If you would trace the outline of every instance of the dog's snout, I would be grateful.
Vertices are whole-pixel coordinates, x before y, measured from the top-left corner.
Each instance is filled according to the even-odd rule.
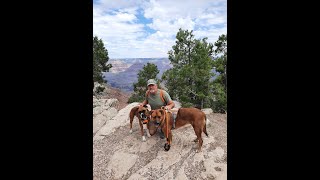
[[[140,113],[140,118],[144,120],[148,117],[143,113]]]

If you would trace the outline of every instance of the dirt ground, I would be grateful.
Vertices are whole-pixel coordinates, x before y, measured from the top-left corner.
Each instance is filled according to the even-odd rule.
[[[204,133],[202,134],[203,140],[202,152],[196,154],[197,144],[192,141],[196,136],[192,127],[188,125],[172,131],[173,135],[173,139],[171,147],[169,151],[164,150],[165,139],[160,139],[158,132],[153,136],[147,137],[145,142],[142,141],[138,120],[135,116],[133,123],[133,132],[129,133],[129,119],[128,117],[130,109],[139,103],[126,104],[131,94],[124,93],[119,89],[108,87],[107,93],[102,97],[107,98],[115,98],[119,100],[118,114],[112,119],[104,125],[94,137],[93,146],[93,180],[100,180],[167,180],[171,179],[178,180],[227,180],[227,115],[215,113],[207,114],[207,131],[210,137],[206,137]]]
[[[107,93],[102,97],[106,99],[109,99],[113,98],[118,99],[119,103],[119,105],[117,109],[118,111],[122,109],[128,105],[128,103],[127,102],[130,96],[130,93],[127,93],[123,92],[119,89],[108,86],[107,91]]]
[[[164,150],[165,139],[160,139],[159,134],[149,137],[146,136],[146,141],[142,143],[140,132],[140,128],[136,117],[133,123],[133,133],[129,134],[129,121],[122,126],[118,127],[111,133],[102,137],[100,140],[95,140],[93,144],[93,179],[98,180],[135,179],[139,180],[177,179],[183,180],[196,179],[202,180],[207,179],[227,179],[227,114],[220,114],[212,113],[207,115],[207,131],[210,137],[206,137],[203,133],[203,145],[201,153],[196,153],[197,144],[192,141],[196,136],[191,125],[189,125],[173,130],[173,139],[171,147],[169,151]]]

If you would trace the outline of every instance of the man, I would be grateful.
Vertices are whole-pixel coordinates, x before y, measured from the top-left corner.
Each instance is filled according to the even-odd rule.
[[[140,102],[140,106],[144,106],[144,105],[148,104],[151,106],[151,110],[158,109],[159,109],[163,106],[165,106],[166,109],[171,110],[175,105],[170,96],[166,91],[158,89],[157,84],[157,82],[153,79],[149,79],[147,82],[148,92],[147,90],[145,99],[141,104]],[[164,135],[162,131],[160,133],[160,138],[163,139],[164,137]]]

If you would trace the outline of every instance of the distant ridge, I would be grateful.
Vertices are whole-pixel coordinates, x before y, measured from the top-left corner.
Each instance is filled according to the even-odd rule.
[[[133,83],[136,83],[138,78],[137,75],[140,70],[142,70],[143,66],[147,64],[148,62],[151,63],[155,64],[159,70],[158,78],[161,78],[163,72],[171,68],[170,62],[168,58],[125,58],[121,59],[111,59],[107,62],[113,65],[114,70],[110,69],[110,72],[108,72],[104,73],[104,79],[108,81],[108,85],[109,84],[113,87],[121,89],[122,91],[130,93],[133,92]]]
[[[133,91],[133,83],[136,83],[138,79],[138,73],[148,62],[157,65],[158,70],[160,71],[157,77],[157,78],[161,79],[161,77],[164,72],[172,67],[168,58],[125,58],[121,59],[111,59],[107,62],[113,65],[109,72],[104,73],[104,79],[108,81],[108,82],[112,87],[117,88],[127,93],[132,93]],[[211,71],[218,74],[220,73],[215,72],[215,69]],[[215,77],[212,78],[215,79]]]

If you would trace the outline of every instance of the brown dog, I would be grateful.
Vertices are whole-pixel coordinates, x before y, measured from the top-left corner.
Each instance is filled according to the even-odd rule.
[[[132,108],[129,115],[130,121],[130,133],[132,133],[132,125],[134,117],[135,116],[139,119],[139,123],[141,131],[142,141],[146,141],[146,139],[144,135],[143,126],[143,124],[147,124],[147,127],[148,127],[148,122],[150,119],[150,112],[146,106],[140,107],[142,106],[137,106]],[[147,130],[147,136],[150,137],[151,135],[149,133],[148,129]]]
[[[183,126],[187,124],[191,124],[194,130],[197,137],[194,141],[194,142],[198,142],[198,148],[197,152],[200,152],[203,142],[202,136],[201,136],[203,131],[208,137],[208,134],[206,130],[206,117],[205,113],[200,110],[196,108],[180,108],[178,111],[177,116],[175,122],[175,129],[176,129]],[[152,110],[151,113],[151,119],[148,124],[149,125],[148,127],[150,135],[154,135],[159,127],[161,128],[167,139],[167,142],[164,147],[167,152],[170,148],[170,145],[172,141],[172,136],[171,129],[174,122],[170,112],[165,111],[167,110],[162,109],[158,109],[156,110]]]

